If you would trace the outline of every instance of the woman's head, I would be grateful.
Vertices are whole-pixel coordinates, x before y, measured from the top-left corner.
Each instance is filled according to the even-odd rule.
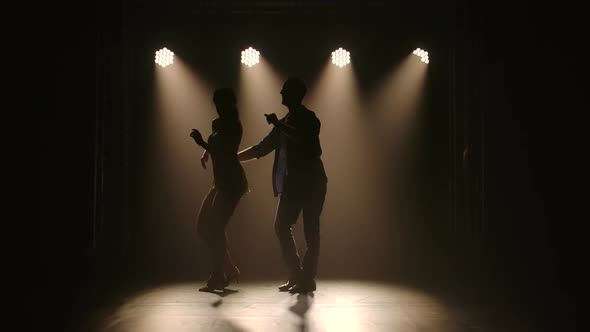
[[[216,106],[218,113],[220,117],[237,117],[237,108],[236,106],[237,100],[233,91],[231,88],[219,88],[214,93],[213,100]]]

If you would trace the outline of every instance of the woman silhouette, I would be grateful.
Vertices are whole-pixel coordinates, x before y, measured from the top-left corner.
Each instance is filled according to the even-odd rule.
[[[200,208],[197,221],[197,230],[199,235],[206,243],[209,249],[210,260],[213,268],[206,285],[199,290],[204,291],[211,291],[227,287],[232,280],[239,280],[240,271],[233,263],[229,252],[227,235],[225,229],[240,199],[248,191],[248,183],[243,169],[238,159],[237,154],[242,135],[242,128],[236,105],[236,98],[232,89],[224,88],[215,91],[213,99],[219,117],[212,122],[212,132],[206,143],[203,139],[201,134],[197,129],[193,129],[190,135],[196,143],[205,149],[201,161],[202,167],[205,169],[210,155],[213,163],[214,185],[204,199]]]

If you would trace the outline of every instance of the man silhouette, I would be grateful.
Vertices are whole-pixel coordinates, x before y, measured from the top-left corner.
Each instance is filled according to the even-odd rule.
[[[288,291],[292,293],[304,293],[316,290],[315,278],[317,271],[320,243],[320,216],[324,203],[327,187],[327,177],[320,157],[322,152],[319,139],[320,122],[314,113],[301,104],[307,89],[304,82],[298,78],[288,78],[281,91],[282,102],[288,109],[288,114],[279,120],[274,113],[265,116],[267,121],[273,128],[267,136],[258,144],[245,149],[238,154],[239,160],[243,162],[260,158],[275,150],[272,179],[274,194],[280,197],[275,218],[275,231],[279,241],[283,257],[289,272],[288,281],[279,287],[279,291]],[[302,263],[298,254],[292,231],[292,227],[296,222],[301,211],[303,213],[304,231],[307,248]]]

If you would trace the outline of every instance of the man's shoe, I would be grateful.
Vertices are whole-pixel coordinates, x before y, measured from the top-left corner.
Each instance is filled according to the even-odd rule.
[[[287,282],[282,285],[278,287],[279,291],[284,292],[291,290],[289,289],[296,285],[296,281],[293,279],[289,279]]]
[[[309,281],[300,282],[293,286],[293,287],[289,288],[289,292],[292,293],[305,293],[312,292],[316,290],[316,284],[314,280],[307,280]]]

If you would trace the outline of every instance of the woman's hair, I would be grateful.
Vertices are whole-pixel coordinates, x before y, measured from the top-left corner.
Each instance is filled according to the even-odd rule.
[[[220,103],[225,104],[231,104],[235,105],[237,101],[237,100],[233,91],[233,89],[229,88],[222,88],[215,90],[214,94],[213,99],[216,104]]]
[[[233,117],[238,118],[238,111],[236,106],[237,100],[232,88],[220,88],[215,90],[213,98],[214,103],[218,106],[218,112],[223,112],[224,117]]]

